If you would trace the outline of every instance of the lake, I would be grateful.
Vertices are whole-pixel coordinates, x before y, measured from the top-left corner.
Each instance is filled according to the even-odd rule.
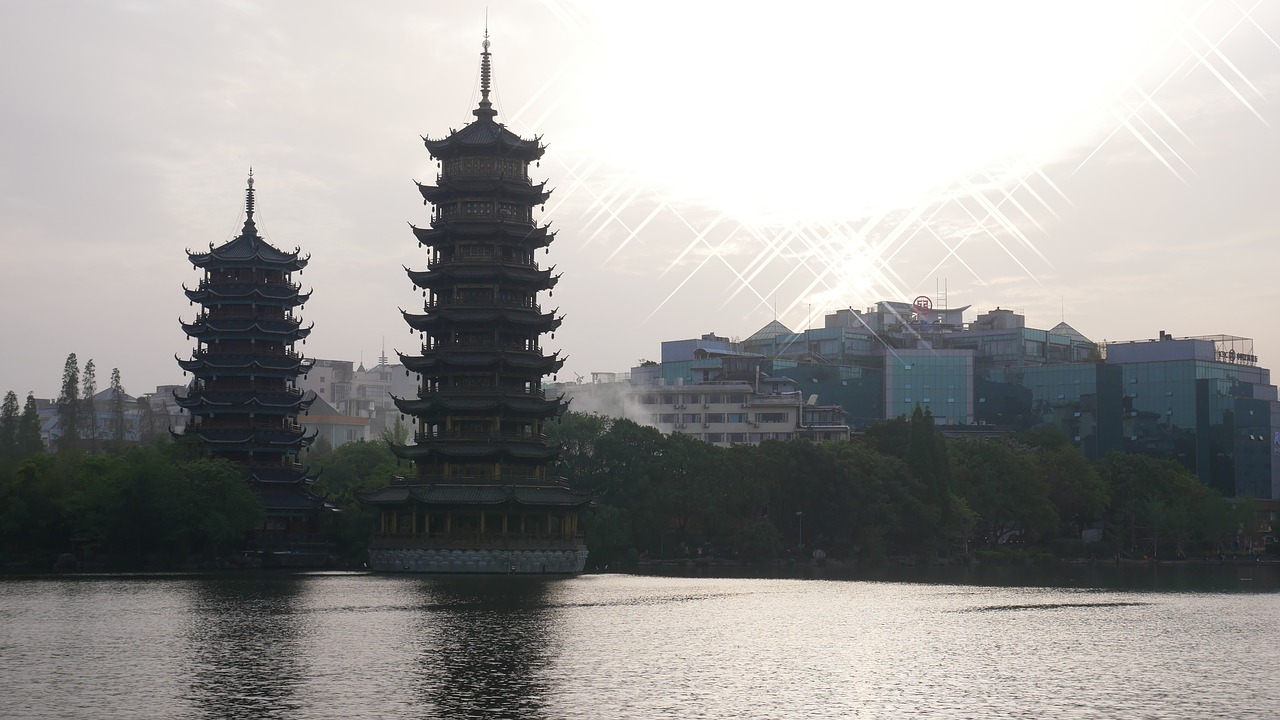
[[[605,574],[573,578],[384,576],[359,573],[241,573],[0,578],[0,717],[21,718],[1273,718],[1280,712],[1280,574],[1275,566],[1081,567],[1048,569],[900,570],[881,576],[738,578]]]

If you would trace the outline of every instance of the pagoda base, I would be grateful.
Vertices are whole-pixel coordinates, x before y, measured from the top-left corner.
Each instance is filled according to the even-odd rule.
[[[486,548],[464,549],[409,549],[369,548],[369,568],[376,572],[458,574],[578,574],[584,569],[588,553],[585,548],[565,549],[508,549]]]

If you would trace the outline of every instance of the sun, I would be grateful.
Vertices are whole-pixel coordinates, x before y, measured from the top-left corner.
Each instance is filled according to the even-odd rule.
[[[785,222],[803,219],[845,219],[888,208],[908,207],[987,167],[1041,165],[1084,143],[1114,118],[1106,111],[1161,37],[1160,24],[1177,21],[1176,4],[1091,2],[1069,3],[796,3],[769,13],[746,11],[731,2],[667,3],[647,3],[643,14],[614,3],[600,8],[591,69],[582,78],[592,121],[582,128],[585,142],[609,162],[676,200],[718,207],[746,220]]]

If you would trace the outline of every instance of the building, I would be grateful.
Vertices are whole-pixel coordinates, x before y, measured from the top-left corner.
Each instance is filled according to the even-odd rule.
[[[628,416],[670,432],[687,432],[717,443],[795,435],[752,426],[722,427],[719,421],[774,419],[768,410],[736,411],[718,406],[719,395],[704,386],[713,379],[736,378],[755,391],[752,373],[768,381],[761,387],[788,397],[819,398],[841,412],[836,421],[859,429],[912,412],[918,406],[928,409],[945,434],[973,436],[1049,427],[1059,428],[1088,459],[1098,459],[1110,452],[1135,452],[1178,461],[1227,497],[1280,498],[1280,406],[1268,370],[1260,367],[1250,339],[1224,335],[1177,339],[1162,331],[1157,339],[1099,346],[1063,321],[1048,330],[1028,327],[1022,315],[1000,307],[966,321],[967,307],[937,310],[929,298],[917,298],[913,303],[882,301],[863,311],[841,310],[826,317],[824,327],[795,332],[775,320],[740,342],[712,334],[662,343],[662,362],[633,367],[632,378],[642,402],[628,405]],[[739,388],[734,397],[749,397]]]
[[[632,368],[627,417],[667,433],[679,433],[719,445],[758,444],[763,441],[802,438],[814,440],[847,440],[851,433],[841,406],[818,404],[819,394],[808,392],[793,379],[776,373],[773,364],[762,355],[744,350],[745,342],[740,343],[709,333],[695,339],[662,342],[660,364]],[[791,332],[775,320],[756,334],[760,336]]]
[[[310,370],[297,380],[298,387],[315,393],[318,398],[329,405],[335,416],[362,418],[365,429],[359,437],[351,436],[350,440],[381,438],[389,432],[394,433],[402,415],[394,402],[394,397],[410,397],[417,393],[417,377],[400,364],[388,364],[385,352],[376,365],[367,369],[361,362],[358,367],[353,361],[316,359]],[[335,446],[349,440],[340,440],[344,433],[339,432],[331,440],[339,439]],[[314,424],[310,413],[307,418],[309,427]]]
[[[436,572],[580,572],[587,554],[578,525],[578,512],[588,499],[569,490],[549,469],[559,452],[547,443],[544,424],[564,411],[561,399],[546,397],[541,380],[562,366],[558,353],[544,354],[540,338],[560,326],[562,318],[538,305],[539,293],[553,289],[559,276],[535,262],[535,252],[548,247],[555,235],[534,221],[532,210],[550,197],[543,184],[532,184],[528,168],[545,153],[539,138],[523,139],[498,123],[490,99],[490,57],[487,32],[481,62],[481,97],[473,122],[441,139],[424,139],[426,147],[441,169],[435,185],[418,185],[422,197],[434,206],[430,227],[413,229],[419,245],[427,249],[427,269],[407,272],[424,297],[422,314],[404,312],[404,318],[422,339],[421,355],[399,355],[406,370],[421,378],[415,396],[394,399],[398,410],[415,419],[414,443],[392,447],[399,457],[413,461],[416,474],[361,497],[363,503],[379,508],[380,519],[370,550],[370,565],[374,570]]]
[[[207,252],[187,252],[192,266],[204,273],[198,285],[184,293],[201,311],[191,322],[182,322],[184,332],[198,343],[191,357],[178,363],[193,379],[187,389],[175,393],[175,402],[190,415],[184,433],[199,438],[215,455],[243,466],[247,480],[261,499],[266,518],[253,538],[258,550],[275,553],[299,548],[314,536],[322,500],[309,491],[312,479],[297,456],[315,438],[298,423],[298,416],[309,408],[316,397],[295,387],[296,378],[309,370],[311,363],[294,350],[295,343],[307,337],[311,331],[293,311],[310,297],[291,278],[309,262],[296,251],[284,253],[261,238],[255,226],[253,177],[250,173],[246,195],[246,221],[239,236]]]

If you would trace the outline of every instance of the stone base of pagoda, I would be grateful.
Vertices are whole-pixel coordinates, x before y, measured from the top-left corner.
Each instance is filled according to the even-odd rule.
[[[489,548],[467,549],[405,549],[371,548],[369,552],[369,568],[377,572],[429,573],[454,574],[576,574],[583,571],[588,554],[586,548],[566,549],[499,549]]]

